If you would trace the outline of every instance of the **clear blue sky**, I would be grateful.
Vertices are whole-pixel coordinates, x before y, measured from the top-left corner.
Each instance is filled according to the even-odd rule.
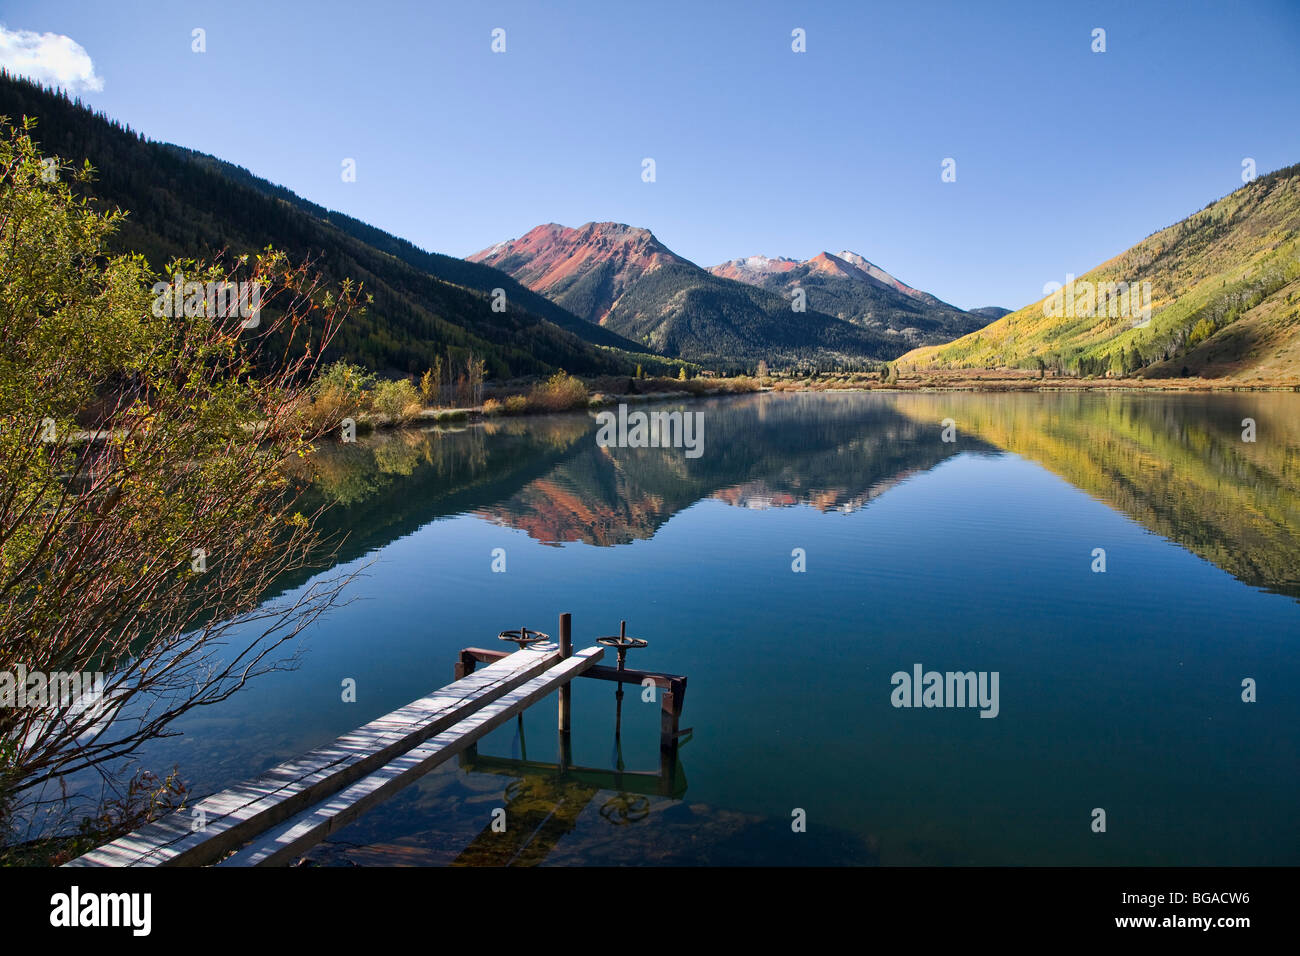
[[[88,2],[5,0],[0,21],[8,31],[64,34],[86,49],[103,90],[82,92],[84,101],[154,138],[206,151],[432,250],[463,256],[544,222],[621,221],[650,228],[670,248],[702,265],[751,254],[803,257],[844,248],[859,252],[902,279],[962,307],[1023,305],[1040,297],[1043,284],[1087,269],[1241,185],[1241,160],[1251,156],[1263,172],[1300,161],[1300,2],[937,3],[595,2],[446,3]],[[642,157],[657,160],[657,183],[641,182]],[[194,27],[207,31],[207,53],[190,52]],[[807,30],[807,53],[790,51],[794,27]],[[340,162],[356,158],[357,182],[341,182]],[[489,50],[494,27],[506,29],[506,53]],[[940,182],[945,157],[957,160],[957,182]],[[1090,51],[1095,27],[1106,29],[1106,53]]]

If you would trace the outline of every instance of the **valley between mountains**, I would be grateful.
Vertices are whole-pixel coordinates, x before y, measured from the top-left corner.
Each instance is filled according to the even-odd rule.
[[[644,226],[591,221],[574,228],[549,222],[462,259],[431,252],[350,216],[329,210],[219,158],[146,138],[58,91],[0,72],[0,116],[37,118],[36,137],[46,152],[97,170],[87,189],[95,202],[130,213],[113,242],[118,251],[140,253],[158,270],[172,257],[235,257],[272,246],[319,268],[326,282],[360,281],[373,297],[369,308],[337,333],[328,355],[388,377],[419,375],[436,362],[482,361],[488,378],[506,380],[549,375],[560,369],[580,375],[752,374],[760,367],[797,374],[860,373],[919,381],[963,375],[977,386],[991,369],[1018,375],[1157,383],[1184,380],[1238,387],[1300,384],[1300,165],[1261,176],[1099,265],[1084,267],[1077,280],[1086,295],[1056,293],[1012,311],[994,305],[964,310],[900,279],[858,253],[824,251],[807,259],[751,254],[706,267],[678,255]],[[1149,308],[1140,316],[1116,307],[1106,290],[1144,291]]]

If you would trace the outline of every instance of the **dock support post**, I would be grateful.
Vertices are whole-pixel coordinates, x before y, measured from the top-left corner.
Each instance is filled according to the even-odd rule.
[[[660,764],[661,785],[665,794],[671,794],[676,774],[679,740],[682,733],[679,729],[680,717],[684,704],[686,682],[684,678],[672,679],[661,695]]]
[[[454,679],[459,680],[473,673],[476,667],[477,662],[474,656],[466,650],[462,650],[454,669]]]
[[[675,754],[677,748],[678,710],[676,706],[676,696],[670,684],[670,689],[664,690],[661,696],[661,723],[660,746],[661,752],[671,755]]]
[[[466,649],[462,649],[454,668],[454,679],[459,680],[473,673],[477,665],[477,661],[473,654]],[[463,768],[477,756],[477,746],[476,742],[457,755],[458,764]]]
[[[571,762],[571,683],[566,683],[559,689],[558,704],[559,759],[561,772],[566,772]],[[569,658],[572,654],[571,613],[562,613],[559,618],[558,644],[561,660]]]

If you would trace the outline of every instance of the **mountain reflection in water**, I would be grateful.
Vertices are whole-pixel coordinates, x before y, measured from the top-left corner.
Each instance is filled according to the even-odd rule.
[[[317,492],[335,503],[326,527],[349,533],[343,559],[374,549],[439,517],[471,512],[549,544],[580,542],[604,548],[650,538],[674,515],[705,497],[754,509],[804,505],[822,512],[856,512],[912,474],[928,470],[957,453],[1013,453],[1039,464],[1097,499],[1217,565],[1249,585],[1300,597],[1300,396],[1289,394],[1174,395],[1081,392],[1060,394],[908,393],[760,395],[660,406],[705,413],[705,453],[694,460],[671,448],[598,448],[594,418],[586,414],[498,420],[459,429],[380,433],[354,445],[326,445],[315,458]],[[957,424],[957,441],[943,443],[939,421],[951,417]],[[1241,440],[1246,417],[1257,422],[1257,441]]]

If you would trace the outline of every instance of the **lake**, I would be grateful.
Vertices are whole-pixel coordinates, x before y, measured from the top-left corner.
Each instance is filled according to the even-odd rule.
[[[575,647],[617,632],[621,620],[650,647],[631,653],[628,665],[688,675],[683,744],[672,780],[611,786],[612,774],[557,776],[554,696],[482,741],[473,764],[442,766],[310,852],[317,863],[1239,865],[1300,863],[1295,794],[1300,790],[1300,394],[892,393],[756,394],[652,407],[702,414],[703,442],[697,458],[678,448],[600,448],[593,414],[498,420],[461,429],[387,433],[321,450],[313,494],[335,503],[327,528],[344,535],[337,568],[364,572],[347,591],[354,600],[308,629],[298,669],[261,678],[225,704],[186,716],[181,737],[152,744],[141,757],[154,770],[178,764],[198,795],[241,781],[449,682],[460,648],[498,646],[497,631],[524,625],[554,634],[558,612],[573,612]],[[658,706],[628,687],[616,746],[614,684],[575,681],[573,761],[594,771],[658,769]],[[996,706],[894,706],[923,700],[893,677],[935,671],[997,676]],[[493,809],[507,809],[507,834],[491,831]],[[343,703],[340,685],[355,679],[358,699]],[[1256,441],[1242,440],[1246,418],[1255,421]],[[945,681],[936,701],[956,703]]]

